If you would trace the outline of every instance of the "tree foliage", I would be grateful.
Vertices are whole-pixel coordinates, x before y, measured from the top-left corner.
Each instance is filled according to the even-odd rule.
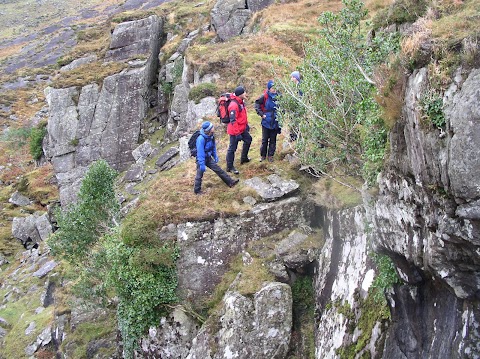
[[[124,354],[126,358],[132,358],[138,340],[150,326],[157,326],[161,315],[166,313],[166,305],[176,301],[177,276],[175,262],[178,257],[178,250],[173,242],[161,242],[156,238],[154,230],[148,231],[139,241],[132,241],[130,237],[121,234],[132,232],[118,226],[119,205],[115,195],[114,182],[117,174],[103,159],[91,165],[81,185],[77,203],[57,213],[58,229],[48,242],[51,248],[52,254],[67,259],[77,270],[74,290],[76,294],[90,301],[105,305],[112,302],[112,298],[117,298],[117,318],[124,345]],[[126,227],[130,225],[131,221],[125,221]]]
[[[103,160],[98,160],[91,165],[82,182],[76,203],[56,212],[57,223],[59,228],[49,240],[49,244],[53,255],[60,255],[71,263],[80,266],[87,261],[92,248],[100,237],[110,229],[116,221],[119,214],[119,205],[115,196],[114,183],[117,173]]]
[[[320,15],[319,22],[323,27],[317,40],[305,45],[305,57],[300,69],[302,76],[300,90],[290,83],[279,80],[283,94],[279,101],[281,123],[296,135],[295,149],[301,160],[316,174],[327,173],[338,175],[363,175],[367,180],[377,174],[368,173],[373,169],[378,172],[379,165],[372,166],[371,162],[382,163],[386,139],[386,134],[378,104],[374,101],[375,83],[372,79],[374,66],[385,57],[387,53],[395,49],[397,40],[392,38],[378,37],[368,43],[364,32],[361,27],[361,21],[368,12],[360,0],[344,0],[345,7],[338,13],[327,12]]]

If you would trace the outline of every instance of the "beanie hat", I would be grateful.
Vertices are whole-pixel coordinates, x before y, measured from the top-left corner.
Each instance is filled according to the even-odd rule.
[[[208,132],[213,128],[213,124],[211,122],[207,121],[204,121],[202,125],[202,130],[203,128],[204,132]]]
[[[267,89],[269,90],[274,86],[274,82],[275,81],[272,80],[268,81],[267,85]]]
[[[291,77],[293,77],[298,81],[300,81],[300,75],[299,71],[295,71],[291,73]]]
[[[236,96],[238,96],[242,95],[245,91],[244,87],[240,86],[238,86],[235,90],[234,92]]]

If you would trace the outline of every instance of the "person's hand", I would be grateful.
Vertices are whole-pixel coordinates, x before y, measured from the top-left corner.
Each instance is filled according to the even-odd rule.
[[[214,162],[217,163],[219,162],[219,160],[218,156],[214,156]]]
[[[201,166],[200,164],[200,170],[203,174],[206,170],[206,167],[203,163]]]
[[[278,127],[277,132],[279,134],[281,134],[281,129],[282,128]]]

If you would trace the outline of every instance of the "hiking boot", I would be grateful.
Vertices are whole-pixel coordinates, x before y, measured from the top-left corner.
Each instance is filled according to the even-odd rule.
[[[239,174],[239,171],[234,167],[230,167],[232,168],[227,168],[227,172],[231,172],[237,175]]]
[[[261,156],[260,161],[260,162],[264,162],[266,159],[266,157],[265,156]]]
[[[240,164],[246,163],[250,162],[250,158],[246,157],[248,158],[241,159]]]
[[[273,162],[274,161],[274,157],[272,156],[268,156],[268,160],[269,162]]]
[[[239,181],[239,179],[234,179],[229,185],[230,188],[234,187]]]
[[[200,190],[201,191],[195,192],[193,193],[196,195],[202,195],[204,192]]]

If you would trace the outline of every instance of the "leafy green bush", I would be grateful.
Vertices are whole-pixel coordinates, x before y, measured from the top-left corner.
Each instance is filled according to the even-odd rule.
[[[46,126],[46,122],[42,122],[36,128],[32,128],[30,134],[30,153],[35,160],[39,160],[43,154],[43,150],[42,146],[43,140],[47,132]]]
[[[196,86],[191,89],[189,93],[189,100],[195,101],[195,103],[199,103],[202,98],[209,96],[214,96],[216,97],[217,88],[215,84],[211,83],[204,83]]]
[[[56,215],[59,229],[51,237],[48,242],[53,255],[62,256],[71,263],[79,266],[87,260],[92,247],[102,235],[106,233],[110,228],[115,223],[119,213],[119,205],[115,196],[114,185],[114,180],[118,173],[110,167],[107,162],[103,160],[99,160],[91,165],[82,182],[78,196],[78,202],[70,206],[66,209],[57,211]]]
[[[119,236],[110,236],[105,238],[104,245],[106,252],[106,259],[110,266],[108,274],[108,287],[113,287],[120,301],[117,308],[119,328],[122,334],[125,357],[132,358],[137,339],[151,326],[158,325],[160,316],[167,313],[166,305],[177,301],[176,293],[177,281],[175,262],[178,257],[178,251],[173,243],[166,243],[155,249],[158,255],[155,261],[147,263],[139,260],[145,258],[145,248],[130,246],[121,241]]]
[[[377,267],[377,274],[372,284],[373,295],[375,302],[385,302],[384,291],[402,282],[398,275],[396,271],[395,266],[392,261],[390,257],[386,255],[376,253],[372,253],[371,256],[375,263]]]
[[[443,100],[441,96],[436,92],[433,89],[424,93],[421,98],[420,101],[421,106],[424,117],[428,119],[433,125],[440,129],[444,127],[446,123],[446,119],[443,110]]]

